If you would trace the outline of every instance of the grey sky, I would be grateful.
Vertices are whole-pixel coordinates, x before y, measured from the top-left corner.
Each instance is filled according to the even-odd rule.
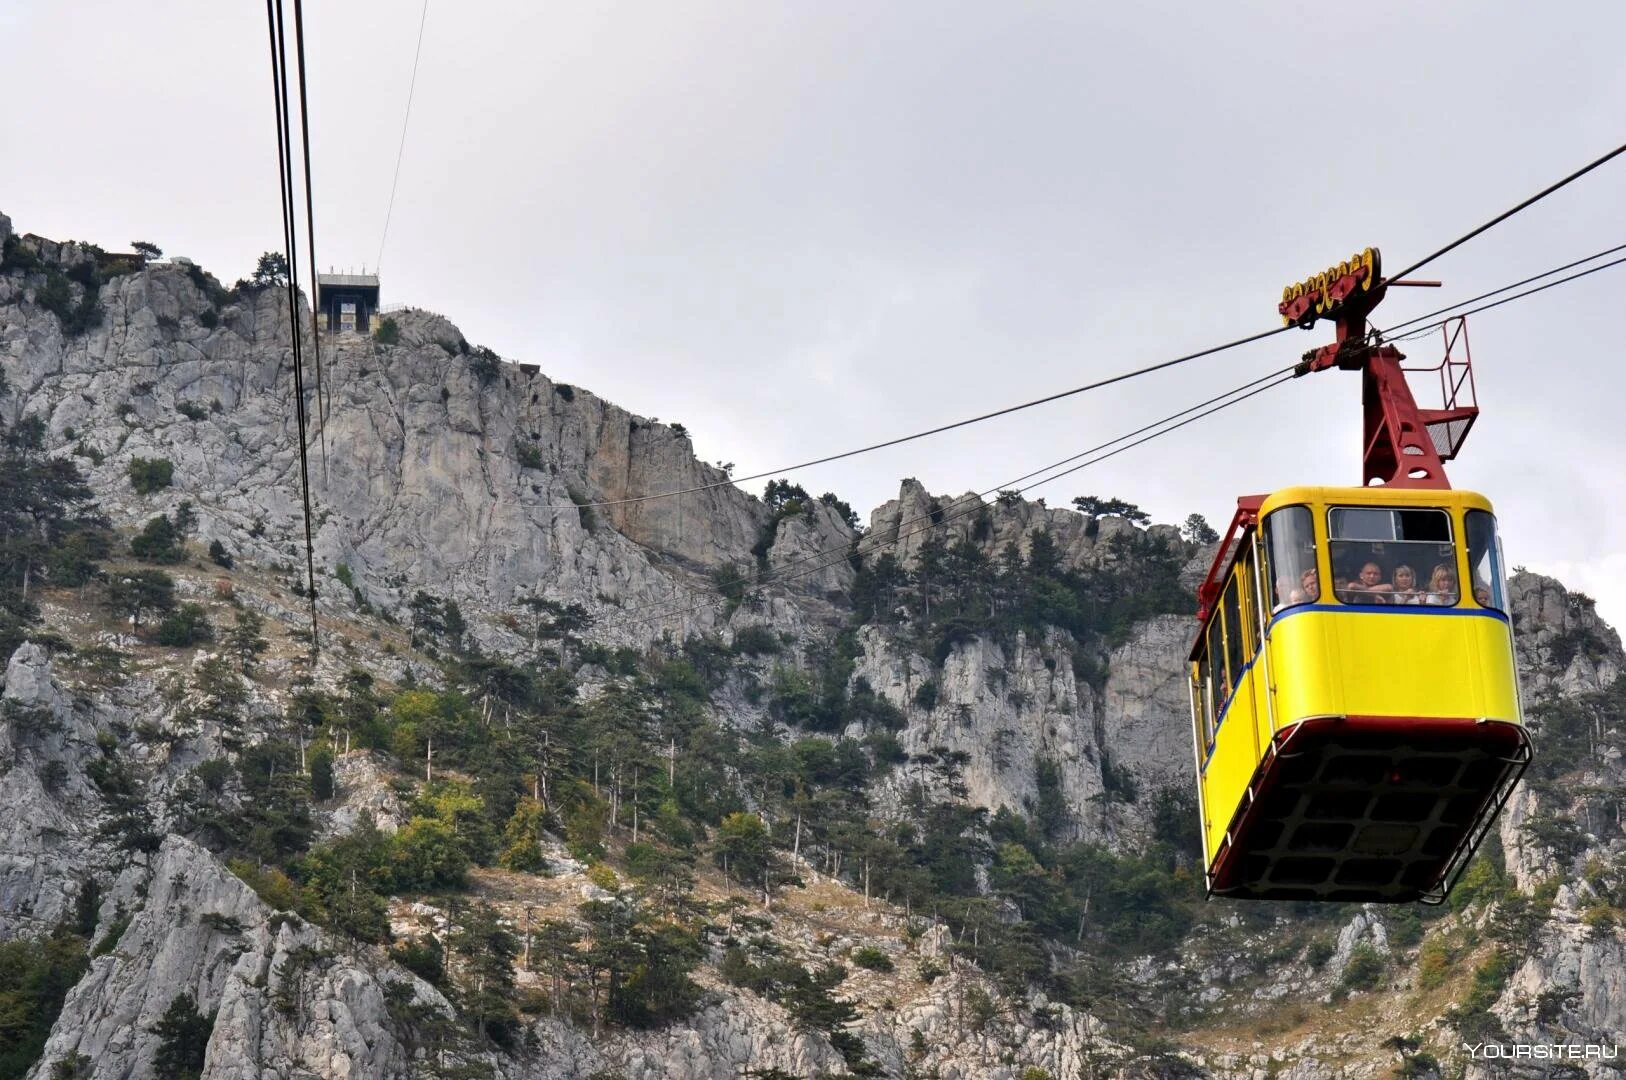
[[[698,453],[752,471],[958,418],[1272,326],[1280,287],[1372,243],[1398,268],[1626,138],[1626,5],[1379,2],[1342,24],[1332,7],[1272,4],[458,4],[432,3],[397,204],[382,267],[384,299],[439,309],[477,342],[692,431]],[[23,230],[117,247],[140,237],[196,259],[229,283],[280,239],[263,7],[202,3],[13,3],[0,9],[0,207]],[[1511,561],[1554,572],[1598,597],[1606,617],[1626,619],[1626,482],[1622,478],[1620,268],[1470,321],[1483,414],[1452,479],[1497,501]],[[1130,497],[1167,521],[1199,510],[1219,525],[1237,494],[1294,483],[1358,481],[1359,382],[1331,372],[1301,381],[1040,491],[1056,506],[1083,492]],[[417,2],[307,4],[320,262],[355,269],[376,259],[417,29]],[[940,493],[987,488],[1276,367],[1330,335],[1289,334],[1125,386],[797,476],[812,491],[835,490],[864,513],[912,474]],[[1393,294],[1380,314],[1385,324],[1626,240],[1626,162],[1617,162],[1427,269],[1446,288]],[[1432,340],[1408,350],[1415,361],[1438,359]]]

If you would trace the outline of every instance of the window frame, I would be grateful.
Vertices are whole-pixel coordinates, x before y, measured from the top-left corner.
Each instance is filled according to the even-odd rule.
[[[1322,579],[1322,553],[1324,545],[1317,534],[1316,516],[1310,503],[1292,503],[1275,508],[1261,518],[1258,527],[1264,542],[1260,545],[1266,576],[1264,586],[1270,589],[1268,609],[1265,596],[1260,598],[1260,610],[1268,612],[1266,622],[1288,611],[1321,603],[1327,592],[1327,584]],[[1306,570],[1315,569],[1318,581],[1318,593],[1317,598],[1277,603],[1275,592],[1280,561],[1275,550],[1276,536],[1272,526],[1278,515],[1290,514],[1295,511],[1300,512],[1311,542],[1310,560],[1308,566],[1293,566],[1297,573],[1289,582],[1289,588],[1296,588]]]
[[[1481,610],[1494,611],[1510,618],[1510,601],[1506,566],[1503,555],[1499,525],[1494,512],[1476,507],[1466,507],[1463,513],[1463,541],[1462,552],[1467,571],[1465,576],[1459,573],[1459,603],[1472,597],[1475,606]],[[1473,547],[1473,515],[1481,515],[1490,525],[1490,543],[1485,553],[1490,561],[1493,580],[1487,583],[1491,591],[1492,604],[1482,604],[1474,594],[1473,585],[1475,580],[1476,566]],[[1460,588],[1462,582],[1468,582],[1468,588]]]
[[[1323,517],[1327,569],[1332,573],[1320,590],[1323,601],[1346,607],[1392,607],[1399,611],[1415,608],[1435,611],[1459,608],[1464,598],[1462,566],[1465,550],[1464,529],[1459,529],[1455,508],[1441,505],[1411,506],[1327,503]],[[1338,594],[1335,544],[1366,544],[1383,543],[1395,545],[1450,543],[1452,551],[1449,562],[1458,582],[1455,602],[1448,604],[1394,604],[1384,600],[1347,601]],[[1374,540],[1336,537],[1333,523],[1334,515],[1341,511],[1378,511],[1391,513],[1434,513],[1444,518],[1447,534],[1447,541]],[[1414,586],[1418,593],[1426,595],[1436,561],[1423,567],[1414,567]]]

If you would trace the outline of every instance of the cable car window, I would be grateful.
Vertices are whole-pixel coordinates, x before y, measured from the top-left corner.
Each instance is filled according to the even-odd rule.
[[[1208,687],[1210,716],[1212,716],[1214,729],[1218,729],[1221,708],[1229,696],[1229,688],[1224,681],[1222,619],[1217,611],[1211,620],[1207,632],[1209,671]]]
[[[1377,604],[1454,606],[1460,598],[1455,545],[1453,541],[1449,514],[1441,509],[1401,509],[1362,507],[1329,510],[1329,545],[1334,581],[1334,596],[1347,604]]]
[[[1267,541],[1267,567],[1273,575],[1274,598],[1272,604],[1273,613],[1294,605],[1318,602],[1320,592],[1312,518],[1308,507],[1293,506],[1276,510],[1267,517],[1264,525]]]
[[[1228,686],[1233,694],[1240,681],[1244,658],[1243,633],[1239,597],[1239,579],[1233,574],[1224,592],[1222,602],[1226,627],[1226,642],[1225,659]]]
[[[1211,684],[1211,668],[1208,657],[1205,655],[1198,660],[1198,701],[1197,708],[1201,714],[1199,720],[1203,745],[1210,748],[1214,740],[1214,720],[1215,714],[1212,707],[1212,696],[1209,688]]]
[[[1472,593],[1479,606],[1507,612],[1506,600],[1507,592],[1500,549],[1493,514],[1480,510],[1468,510],[1465,519]]]

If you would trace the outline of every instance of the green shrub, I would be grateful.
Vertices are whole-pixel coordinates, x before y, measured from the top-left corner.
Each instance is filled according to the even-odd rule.
[[[885,973],[895,971],[895,966],[886,952],[876,946],[862,946],[853,950],[849,958],[854,965],[870,970]]]
[[[765,625],[750,625],[741,628],[736,632],[730,650],[736,655],[750,656],[773,655],[783,651],[783,645],[776,634]]]
[[[400,340],[400,330],[399,325],[395,319],[386,316],[381,321],[375,335],[377,342],[381,344],[390,346],[397,345]]]
[[[1372,945],[1363,942],[1353,948],[1340,981],[1340,987],[1349,990],[1370,990],[1376,987],[1385,970],[1385,959]]]
[[[215,309],[211,308],[203,311],[199,316],[199,321],[201,325],[208,329],[218,328],[220,321],[219,315]]]
[[[214,640],[214,629],[201,605],[186,602],[159,623],[155,638],[158,644],[173,647],[185,647]]]
[[[208,415],[208,411],[203,407],[193,402],[184,401],[177,404],[177,411],[189,420],[196,421],[202,420]]]
[[[515,447],[517,460],[522,468],[534,470],[540,470],[545,467],[540,449],[533,445],[517,443]]]
[[[141,532],[131,539],[130,551],[136,557],[149,562],[168,564],[179,563],[184,557],[180,533],[168,515],[159,515],[148,522]]]
[[[149,494],[171,486],[173,481],[173,463],[167,459],[151,459],[136,457],[131,460],[128,469],[128,473],[131,485],[138,494]]]
[[[1442,936],[1436,936],[1425,941],[1419,952],[1417,971],[1417,985],[1419,989],[1433,989],[1443,984],[1449,975],[1454,961],[1453,951]]]
[[[234,559],[219,539],[211,541],[208,550],[209,559],[214,563],[226,569],[232,569],[234,565]]]

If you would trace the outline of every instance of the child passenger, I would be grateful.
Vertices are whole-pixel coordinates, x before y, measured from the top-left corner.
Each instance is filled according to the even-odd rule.
[[[1418,605],[1422,603],[1422,594],[1417,588],[1415,571],[1408,565],[1401,565],[1395,568],[1393,579],[1393,603],[1401,605]]]
[[[1446,564],[1439,564],[1432,571],[1427,593],[1422,602],[1426,604],[1440,606],[1452,606],[1458,601],[1457,580],[1454,569]]]

